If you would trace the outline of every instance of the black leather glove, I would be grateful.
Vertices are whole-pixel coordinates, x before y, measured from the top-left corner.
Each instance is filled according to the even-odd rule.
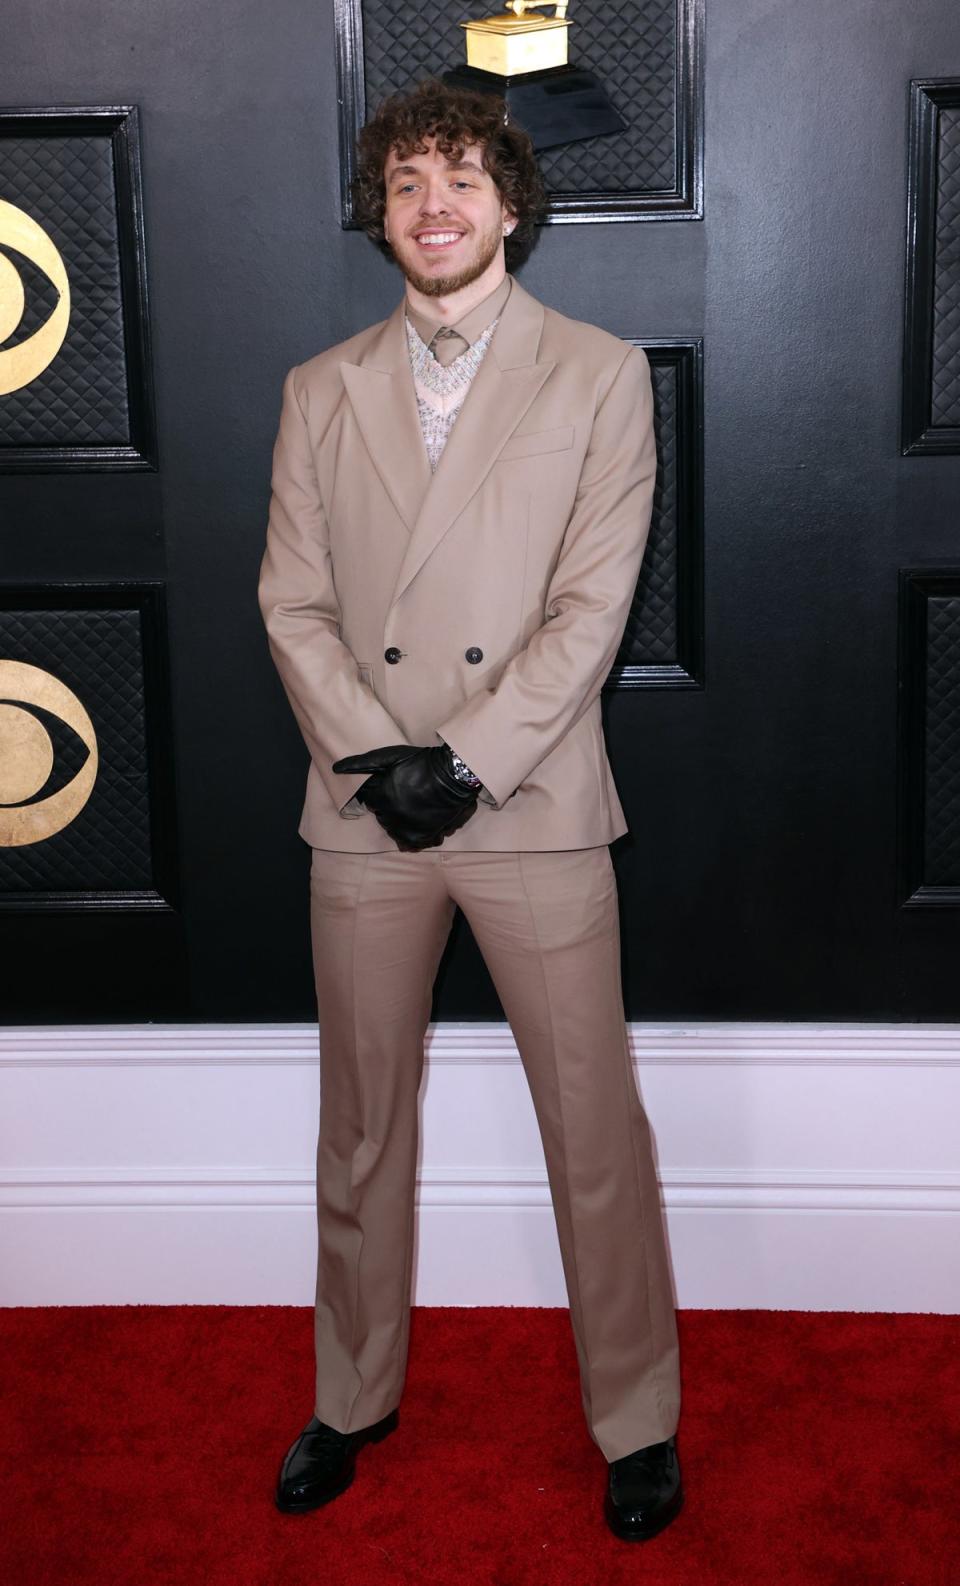
[[[477,808],[477,792],[453,776],[451,750],[445,745],[426,747],[391,745],[335,761],[332,768],[336,773],[372,773],[357,791],[356,798],[374,813],[378,821],[403,851],[416,851],[441,844],[445,838],[464,825]]]

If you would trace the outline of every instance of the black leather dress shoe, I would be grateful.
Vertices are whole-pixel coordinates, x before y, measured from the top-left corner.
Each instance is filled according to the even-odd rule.
[[[364,1443],[381,1441],[398,1426],[398,1412],[395,1408],[384,1418],[370,1426],[345,1434],[322,1422],[314,1415],[283,1458],[275,1496],[276,1506],[286,1513],[305,1513],[330,1501],[348,1488],[354,1477],[356,1452]]]
[[[604,1506],[607,1522],[617,1536],[627,1540],[646,1540],[658,1534],[674,1519],[682,1507],[683,1495],[675,1439],[671,1437],[665,1441],[644,1447],[625,1457],[609,1462],[608,1483]]]

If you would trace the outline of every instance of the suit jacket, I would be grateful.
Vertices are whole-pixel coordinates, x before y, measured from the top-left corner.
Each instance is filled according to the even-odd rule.
[[[619,647],[648,535],[656,468],[651,385],[646,354],[602,330],[545,308],[514,280],[496,330],[432,477],[421,433],[407,347],[402,300],[388,319],[289,370],[284,383],[259,597],[272,655],[311,756],[300,834],[311,846],[358,852],[396,848],[370,811],[347,807],[365,776],[333,773],[332,761],[390,743],[450,744],[482,780],[489,800],[443,845],[446,850],[550,850],[607,844],[627,830],[603,741],[599,692]]]

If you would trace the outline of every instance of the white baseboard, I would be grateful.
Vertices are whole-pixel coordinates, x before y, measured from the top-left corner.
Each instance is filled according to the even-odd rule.
[[[770,1065],[783,1064],[948,1066],[960,1069],[960,1024],[723,1022],[684,1021],[673,1023],[634,1022],[628,1027],[632,1053],[638,1064],[669,1063]],[[183,1024],[14,1026],[0,1027],[0,1067],[133,1065],[138,1064],[317,1065],[317,1026],[311,1023],[235,1024]],[[425,1048],[431,1063],[520,1063],[510,1026],[501,1022],[450,1022],[429,1027]]]
[[[246,1303],[310,1304],[313,1296],[315,1228],[313,1168],[319,1088],[316,1026],[307,1025],[13,1027],[0,1031],[3,1140],[0,1174],[0,1304]],[[952,1025],[681,1024],[631,1026],[638,1082],[654,1131],[679,1306],[960,1312],[960,1157],[955,1122],[960,1113],[960,1027]],[[535,1117],[508,1025],[452,1024],[430,1028],[424,1092],[415,1299],[420,1304],[566,1304],[558,1249]]]

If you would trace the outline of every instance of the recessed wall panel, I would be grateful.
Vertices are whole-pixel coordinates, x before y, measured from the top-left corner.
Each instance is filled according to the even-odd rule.
[[[901,901],[913,905],[960,906],[960,569],[908,570],[901,574],[900,647],[900,677]]]
[[[544,150],[538,158],[550,193],[550,221],[665,219],[699,219],[702,215],[702,0],[615,0],[599,9],[570,8],[569,60],[593,72],[626,125],[625,131]],[[350,184],[354,171],[354,142],[360,125],[390,93],[407,90],[419,81],[466,63],[463,21],[489,16],[498,9],[487,0],[470,0],[444,11],[393,0],[337,0],[335,8],[340,89],[344,225],[352,222]]]
[[[156,908],[170,906],[173,889],[172,774],[163,645],[161,588],[154,585],[0,586],[0,909]]]
[[[619,653],[606,683],[607,688],[701,686],[703,653],[702,593],[703,533],[702,465],[702,342],[696,338],[687,340],[635,342],[645,348],[651,366],[658,465],[650,530],[640,573]]]
[[[0,110],[0,471],[149,469],[155,467],[155,430],[149,360],[137,110],[133,108]]]
[[[960,78],[912,82],[911,87],[911,127],[908,199],[902,441],[903,454],[960,452]]]

